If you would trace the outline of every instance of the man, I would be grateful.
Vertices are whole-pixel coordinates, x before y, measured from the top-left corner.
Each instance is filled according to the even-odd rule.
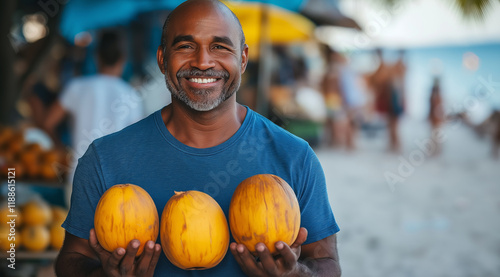
[[[57,143],[60,139],[55,134],[56,128],[68,115],[71,120],[71,158],[68,179],[72,180],[77,159],[83,155],[90,144],[93,140],[108,134],[118,131],[131,124],[136,122],[144,117],[142,104],[136,91],[121,78],[125,62],[125,52],[122,45],[123,43],[118,33],[111,31],[102,32],[96,48],[98,74],[77,78],[71,81],[64,89],[59,99],[49,109],[44,122],[44,128]]]
[[[67,232],[64,245],[56,263],[56,272],[61,276],[206,276],[340,276],[335,235],[338,229],[328,201],[324,175],[318,160],[307,143],[286,132],[251,110],[236,103],[235,96],[247,64],[248,50],[239,21],[227,7],[218,1],[200,0],[188,0],[175,9],[166,20],[161,44],[157,53],[158,62],[172,96],[172,103],[149,117],[119,132],[95,141],[81,159],[75,177],[71,208],[64,226]],[[285,179],[295,191],[301,208],[302,226],[296,241],[290,246],[278,241],[276,246],[281,254],[274,259],[262,242],[256,246],[259,259],[255,259],[244,245],[231,242],[230,249],[220,264],[213,268],[200,271],[186,271],[173,266],[161,252],[161,246],[149,240],[141,257],[134,259],[139,243],[136,239],[130,242],[126,249],[120,248],[111,253],[104,251],[97,241],[93,227],[93,214],[99,198],[106,189],[117,183],[132,183],[143,187],[152,197],[160,214],[174,191],[197,190],[210,194],[220,205],[227,216],[231,197],[237,185],[246,178],[261,173],[272,173]]]
[[[404,93],[406,66],[404,62],[404,52],[400,50],[400,55],[397,62],[391,66],[384,61],[382,48],[376,49],[376,54],[380,62],[378,68],[370,77],[369,81],[375,94],[375,108],[380,114],[386,116],[389,142],[389,152],[398,153],[401,151],[401,145],[399,131],[399,120],[404,112]]]

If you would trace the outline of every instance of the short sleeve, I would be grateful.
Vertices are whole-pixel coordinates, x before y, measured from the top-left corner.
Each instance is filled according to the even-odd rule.
[[[317,157],[311,149],[307,153],[305,160],[304,158],[303,170],[301,170],[299,179],[303,185],[298,192],[298,199],[301,211],[301,226],[308,230],[308,238],[304,244],[307,244],[318,241],[336,233],[340,230],[336,222],[329,202],[325,177],[323,169]]]
[[[99,200],[104,191],[104,181],[101,168],[97,154],[96,155],[94,144],[91,144],[84,155],[79,159],[73,181],[73,187],[71,197],[71,202],[68,215],[62,226],[64,228],[70,233],[81,238],[88,239],[90,230],[94,225],[94,214]]]

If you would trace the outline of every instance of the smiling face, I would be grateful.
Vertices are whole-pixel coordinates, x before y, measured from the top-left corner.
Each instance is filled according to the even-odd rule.
[[[248,49],[246,45],[241,50],[241,29],[228,9],[219,2],[205,1],[188,1],[176,9],[170,17],[165,35],[164,46],[158,49],[158,61],[160,68],[165,75],[167,86],[174,98],[184,103],[189,107],[198,111],[208,111],[217,107],[231,96],[238,90],[241,80],[241,75],[246,67]]]

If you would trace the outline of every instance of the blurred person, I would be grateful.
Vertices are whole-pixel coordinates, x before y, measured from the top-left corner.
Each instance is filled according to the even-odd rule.
[[[361,79],[350,66],[346,57],[342,55],[339,60],[340,74],[340,89],[342,93],[344,101],[344,108],[346,111],[348,120],[347,124],[346,141],[346,148],[353,151],[356,147],[355,142],[357,130],[364,116],[364,110],[366,101],[366,97],[364,89],[361,84]]]
[[[311,83],[308,73],[309,69],[304,58],[302,57],[296,59],[294,67],[294,77],[296,81],[295,92],[295,100],[301,110],[308,119],[313,121],[320,122],[324,121],[326,116],[326,110],[324,104],[324,100],[322,95]]]
[[[405,59],[405,51],[400,49],[398,59],[392,67],[392,74],[391,105],[391,113],[396,116],[399,116],[403,114],[405,106],[406,79],[406,73],[407,69]]]
[[[283,45],[274,45],[272,49],[274,55],[276,59],[276,65],[275,63],[276,68],[274,68],[272,73],[271,80],[273,84],[287,86],[291,86],[295,85],[296,80],[294,74],[296,63],[293,61],[295,60],[289,52],[287,47]]]
[[[58,99],[50,108],[44,120],[44,128],[56,143],[60,143],[60,139],[55,133],[55,129],[65,118],[69,117],[71,132],[71,153],[72,157],[69,170],[68,181],[72,179],[77,159],[82,156],[92,141],[97,138],[117,131],[139,120],[144,116],[142,104],[136,91],[128,84],[120,78],[122,74],[125,61],[125,53],[120,36],[117,32],[107,31],[102,33],[96,49],[98,73],[94,75],[74,78],[64,88]]]
[[[441,88],[440,81],[439,77],[435,77],[432,86],[429,104],[429,120],[431,127],[433,133],[441,127],[445,120],[445,115],[442,95],[441,92]],[[441,152],[441,148],[439,143],[435,143],[432,154],[435,155],[439,154]]]
[[[379,65],[377,69],[370,77],[370,82],[375,94],[375,102],[376,110],[381,114],[386,117],[389,137],[389,150],[392,152],[400,152],[401,146],[398,128],[399,118],[403,114],[404,110],[405,78],[406,76],[406,67],[404,59],[404,51],[400,51],[399,57],[397,61],[394,65],[389,65],[384,61],[382,49],[378,48],[375,51],[379,61]]]
[[[353,147],[352,130],[349,120],[347,109],[345,107],[345,97],[342,91],[341,71],[342,57],[334,50],[327,45],[323,45],[324,55],[326,63],[326,69],[321,81],[321,89],[324,99],[327,112],[327,117],[325,123],[325,127],[327,138],[327,144],[333,147],[346,146],[348,150]]]
[[[321,125],[322,126],[326,118],[326,110],[323,96],[319,90],[312,85],[308,74],[309,69],[305,60],[302,56],[295,59],[294,66],[294,76],[296,84],[293,89],[294,99],[297,105],[298,113],[299,117],[301,117],[311,126],[315,126],[310,130],[317,130],[307,132],[307,134],[301,137],[305,139],[313,147],[317,146],[320,142]]]
[[[312,148],[303,140],[285,131],[254,111],[236,102],[236,96],[248,59],[248,47],[239,21],[229,8],[219,1],[187,0],[172,11],[165,21],[161,42],[157,52],[157,61],[172,97],[171,103],[142,120],[118,132],[94,141],[80,160],[74,180],[71,207],[63,226],[66,230],[65,241],[56,262],[56,271],[59,276],[194,276],[340,276],[335,234],[339,231],[329,202],[324,172]],[[249,177],[264,173],[274,174],[284,179],[296,193],[301,212],[301,227],[295,241],[289,245],[282,242],[275,243],[280,255],[273,257],[263,242],[256,244],[256,259],[244,245],[232,241],[228,252],[216,267],[203,270],[183,270],[173,265],[161,251],[161,246],[153,241],[146,242],[142,255],[136,258],[139,242],[133,239],[126,247],[109,252],[103,249],[96,237],[94,227],[94,211],[101,195],[111,186],[125,182],[139,185],[151,195],[158,210],[162,208],[175,191],[197,190],[209,193],[227,215],[232,195],[240,182]],[[229,174],[222,178],[220,174]]]

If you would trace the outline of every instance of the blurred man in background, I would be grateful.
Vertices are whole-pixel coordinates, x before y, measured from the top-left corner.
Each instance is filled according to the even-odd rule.
[[[429,119],[431,127],[432,132],[437,131],[441,127],[445,120],[445,115],[442,96],[441,91],[440,78],[435,76],[431,90],[430,100]],[[436,143],[433,148],[434,150],[432,154],[435,155],[439,154],[441,151],[440,143]]]
[[[55,129],[63,119],[69,116],[72,133],[71,151],[72,149],[68,179],[71,183],[77,159],[83,155],[93,140],[108,134],[118,131],[144,117],[142,104],[138,94],[131,86],[121,79],[125,62],[125,52],[121,38],[118,32],[104,31],[101,36],[97,46],[97,58],[98,74],[74,79],[64,88],[59,98],[50,108],[44,123],[44,128],[58,145],[60,140],[55,133]]]
[[[401,148],[400,138],[398,129],[399,125],[399,120],[404,111],[405,86],[406,68],[404,57],[404,51],[400,51],[399,58],[396,63],[392,65],[388,64],[384,61],[382,49],[376,49],[376,54],[380,62],[378,68],[370,77],[370,83],[375,94],[375,105],[378,112],[387,118],[387,125],[389,137],[389,151],[394,152],[400,152]]]

